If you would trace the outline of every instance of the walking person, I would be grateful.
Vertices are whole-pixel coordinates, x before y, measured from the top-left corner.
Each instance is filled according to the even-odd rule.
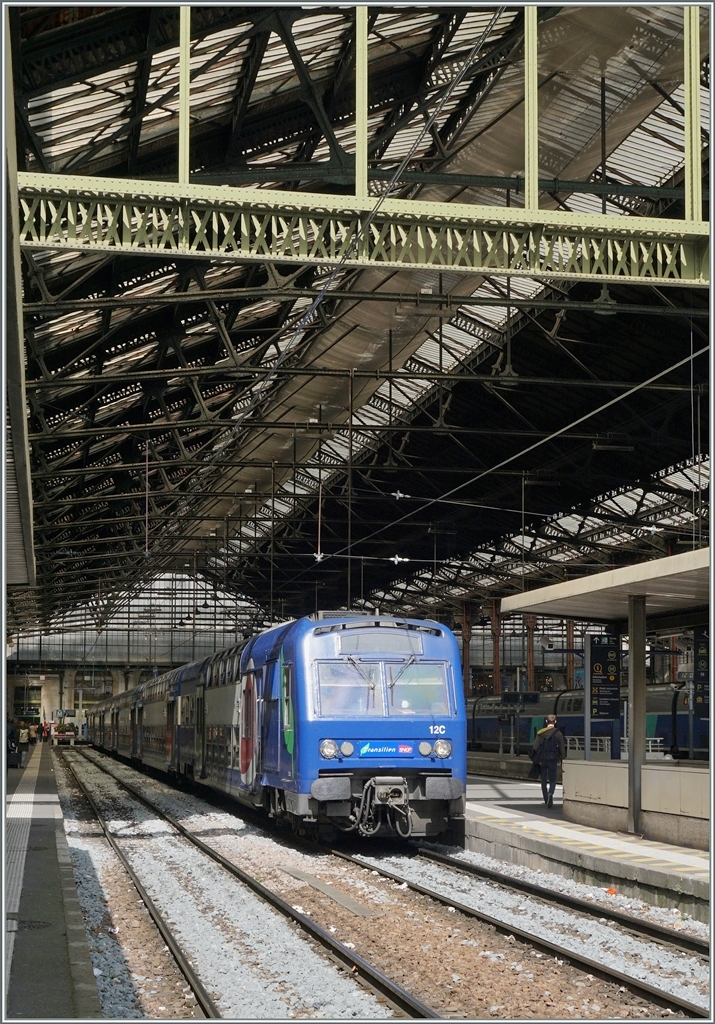
[[[532,759],[540,768],[541,785],[544,802],[550,809],[553,805],[553,797],[556,783],[557,767],[562,762],[565,755],[565,744],[563,734],[557,727],[557,720],[555,715],[551,714],[545,717],[545,726],[537,732],[532,749]]]
[[[27,755],[29,748],[29,740],[30,736],[28,724],[24,721],[21,721],[19,725],[18,740],[18,747],[20,754],[20,768],[24,768],[26,763]]]
[[[6,762],[7,768],[14,767],[19,767],[19,755],[17,747],[17,731],[14,719],[8,717],[6,727]]]
[[[50,734],[50,727],[49,723],[45,720],[42,727],[42,741],[47,742],[49,738]]]
[[[38,726],[34,723],[29,723],[29,742],[31,746],[35,746],[37,742],[38,732]]]

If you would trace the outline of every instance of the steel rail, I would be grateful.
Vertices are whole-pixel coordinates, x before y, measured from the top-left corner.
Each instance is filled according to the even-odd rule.
[[[413,996],[360,956],[349,949],[305,915],[295,910],[289,903],[195,836],[173,816],[156,805],[130,783],[118,778],[114,773],[83,751],[76,750],[82,757],[105,773],[142,803],[166,821],[190,842],[286,917],[294,921],[309,935],[320,943],[333,957],[341,962],[410,1017],[417,1019],[439,1019],[440,1014]]]
[[[510,888],[525,892],[551,903],[557,903],[593,916],[610,919],[629,929],[689,950],[704,954],[710,954],[710,942],[695,936],[683,934],[665,926],[642,920],[622,911],[556,891],[551,891],[534,883],[494,870],[467,863],[451,856],[420,848],[417,853],[419,857],[446,865],[469,874],[485,878]]]
[[[442,904],[454,908],[467,916],[476,918],[490,925],[500,932],[513,935],[525,942],[559,958],[569,961],[608,981],[616,981],[636,994],[669,1008],[675,1007],[694,1017],[710,1019],[710,1010],[641,981],[558,944],[513,925],[509,924],[383,868],[372,862],[332,848],[332,854],[361,867],[376,871],[381,875],[399,884],[406,884],[408,888]]]
[[[156,926],[174,958],[181,972],[191,987],[206,1018],[221,1019],[221,1015],[213,1000],[188,961],[165,920],[135,873],[129,861],[118,845],[108,828],[96,803],[74,769],[71,760],[66,758],[67,751],[63,751],[63,759],[83,793],[103,831],[107,840],[125,868]]]

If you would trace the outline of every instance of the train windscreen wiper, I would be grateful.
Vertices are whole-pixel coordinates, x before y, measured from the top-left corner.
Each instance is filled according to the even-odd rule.
[[[365,671],[353,655],[348,655],[348,659],[349,661],[368,685],[373,692],[375,688],[375,683]]]
[[[403,666],[400,669],[397,675],[393,676],[391,671],[391,680],[389,684],[389,688],[392,689],[411,664],[415,662],[415,655],[410,655],[410,656]]]

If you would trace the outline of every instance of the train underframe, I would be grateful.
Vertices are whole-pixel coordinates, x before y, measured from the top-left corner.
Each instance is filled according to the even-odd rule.
[[[293,827],[299,830],[331,828],[344,833],[353,833],[364,836],[396,836],[401,838],[437,836],[454,827],[456,821],[463,820],[466,800],[463,782],[447,772],[437,773],[384,769],[376,771],[366,770],[332,771],[324,770],[312,781],[309,793],[296,793],[269,785],[263,787],[264,805],[271,816],[289,821]]]

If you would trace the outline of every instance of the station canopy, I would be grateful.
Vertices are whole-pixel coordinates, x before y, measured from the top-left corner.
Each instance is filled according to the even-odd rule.
[[[26,424],[8,419],[8,632],[52,631],[87,608],[99,630],[130,595],[183,575],[251,609],[255,624],[341,606],[461,621],[461,606],[708,544],[708,289],[685,281],[599,280],[598,271],[562,277],[318,260],[242,259],[186,252],[33,245],[27,235],[10,240],[21,256]],[[539,208],[620,219],[628,227],[684,218],[685,91],[683,7],[588,5],[538,7]],[[190,28],[190,182],[196,186],[249,188],[296,203],[302,194],[355,197],[356,16],[354,7],[208,6],[192,8]],[[368,197],[376,206],[390,198],[508,208],[524,206],[524,7],[368,7]],[[179,139],[179,8],[144,5],[120,7],[10,7],[15,155],[21,183],[46,174],[129,182],[176,183]],[[709,10],[702,7],[699,93],[703,203],[709,206]],[[31,496],[34,580],[21,539],[23,486]],[[25,430],[29,464],[18,458],[17,438]]]

